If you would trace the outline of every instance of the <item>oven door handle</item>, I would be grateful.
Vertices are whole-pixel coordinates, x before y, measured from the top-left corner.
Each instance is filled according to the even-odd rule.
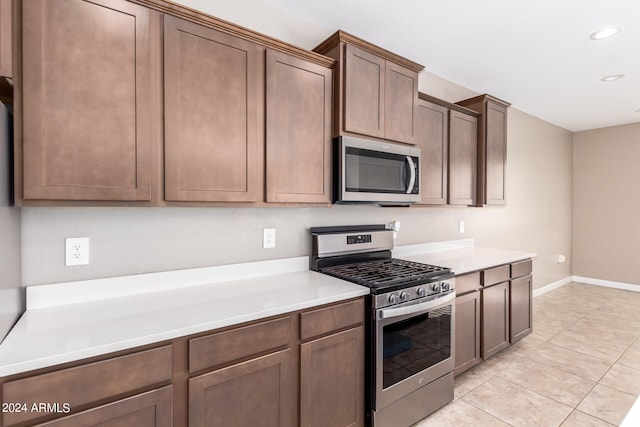
[[[432,310],[449,304],[456,298],[455,292],[453,292],[448,295],[431,301],[403,307],[383,309],[377,312],[377,320],[388,319],[421,312]]]

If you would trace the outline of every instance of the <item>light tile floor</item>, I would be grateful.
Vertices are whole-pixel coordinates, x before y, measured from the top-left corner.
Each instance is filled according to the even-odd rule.
[[[640,393],[640,293],[572,283],[535,298],[533,304],[533,333],[519,342],[456,378],[454,401],[434,414],[418,423],[413,427],[450,426],[532,426],[541,427],[606,426],[619,425]]]

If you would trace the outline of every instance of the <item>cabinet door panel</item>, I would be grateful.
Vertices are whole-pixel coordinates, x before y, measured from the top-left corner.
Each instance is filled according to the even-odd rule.
[[[250,42],[192,23],[172,17],[165,16],[165,199],[171,201],[256,201],[261,187],[258,180],[261,175],[259,156],[258,108],[259,64],[258,46]]]
[[[363,345],[364,335],[363,327],[358,327],[323,338],[305,343],[301,345],[301,381],[300,385],[301,399],[301,411],[300,415],[301,425],[307,427],[316,426],[320,427],[331,426],[339,427],[364,425],[364,349]]]
[[[266,58],[266,101],[267,109],[266,126],[267,202],[330,202],[331,148],[331,110],[332,70],[279,52],[268,50]]]
[[[477,140],[477,118],[463,113],[452,110],[450,111],[449,162],[449,204],[474,205],[476,194]]]
[[[418,100],[418,74],[391,62],[387,61],[385,72],[386,76],[385,81],[385,105],[384,109],[385,115],[384,123],[385,129],[385,138],[391,140],[406,143],[414,144],[416,140],[415,135],[415,128],[416,108]]]
[[[420,176],[421,204],[446,204],[447,200],[448,127],[448,108],[423,100],[419,100],[417,109],[416,130],[416,144],[421,150],[421,165]]]
[[[36,0],[23,3],[23,115],[24,199],[95,200],[151,200],[151,175],[154,146],[152,123],[158,117],[153,92],[158,82],[153,61],[152,37],[158,34],[159,14],[123,0]]]
[[[285,350],[189,379],[189,427],[224,427],[228,426],[241,427],[285,427],[291,425],[292,412],[291,375],[291,359],[290,350]]]
[[[490,357],[509,346],[509,282],[504,282],[481,290],[482,304],[482,356],[485,360]]]
[[[507,108],[488,102],[486,108],[486,185],[486,204],[504,204],[506,199],[505,192],[506,162],[506,145],[507,137],[506,133],[507,123]]]
[[[0,76],[12,77],[12,7],[12,0],[0,0]]]
[[[385,94],[385,60],[347,43],[345,50],[345,63],[344,102],[345,114],[344,121],[345,131],[384,138]]]
[[[131,397],[108,404],[57,420],[37,425],[43,427],[91,427],[95,426],[106,427],[172,427],[172,386],[167,387]]]
[[[532,332],[532,276],[526,276],[521,278],[515,279],[510,282],[510,342],[514,343],[528,335]]]
[[[480,353],[480,321],[481,317],[480,296],[480,291],[472,291],[474,292],[456,298],[455,345],[455,375],[458,375],[476,365],[482,361]]]

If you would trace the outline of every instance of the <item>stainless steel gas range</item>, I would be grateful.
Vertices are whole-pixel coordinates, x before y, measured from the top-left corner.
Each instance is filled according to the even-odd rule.
[[[447,268],[401,260],[392,258],[393,232],[383,225],[320,227],[311,229],[313,246],[310,269],[371,288],[366,305],[366,400],[368,425],[379,427],[402,427],[411,425],[453,400],[455,285],[453,273]]]

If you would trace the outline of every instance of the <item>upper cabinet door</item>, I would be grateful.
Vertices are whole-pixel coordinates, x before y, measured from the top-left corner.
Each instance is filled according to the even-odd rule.
[[[449,165],[449,204],[471,205],[475,204],[476,190],[477,143],[477,118],[473,116],[450,109]]]
[[[159,80],[152,47],[159,33],[160,14],[123,0],[34,0],[22,2],[23,84],[23,199],[151,201],[151,180],[155,147],[153,127],[159,117],[155,91]]]
[[[12,0],[0,0],[0,76],[12,77]]]
[[[485,127],[486,137],[486,167],[485,200],[485,204],[505,204],[506,198],[505,192],[506,170],[507,126],[507,107],[491,102],[486,102],[486,109]]]
[[[322,66],[279,52],[268,50],[266,57],[266,134],[267,202],[312,202],[327,203],[331,201],[330,186],[331,164],[331,112],[332,70]]]
[[[385,137],[384,123],[385,115],[385,70],[386,60],[349,44],[345,45],[344,101],[344,131],[383,138]]]
[[[447,199],[448,141],[448,108],[423,100],[418,100],[416,127],[416,146],[421,149],[421,163],[420,178],[421,200],[418,204],[447,204]]]
[[[415,128],[416,108],[418,100],[418,73],[393,63],[394,62],[386,61],[385,96],[385,108],[384,106],[385,118],[384,122],[385,128],[384,135],[386,139],[411,144],[415,144],[416,140],[415,135]]]
[[[173,201],[251,202],[262,199],[262,181],[263,167],[260,160],[263,155],[261,126],[262,114],[258,108],[264,97],[259,90],[263,85],[259,50],[264,49],[251,42],[203,26],[165,15],[164,53],[165,73],[165,200]]]

